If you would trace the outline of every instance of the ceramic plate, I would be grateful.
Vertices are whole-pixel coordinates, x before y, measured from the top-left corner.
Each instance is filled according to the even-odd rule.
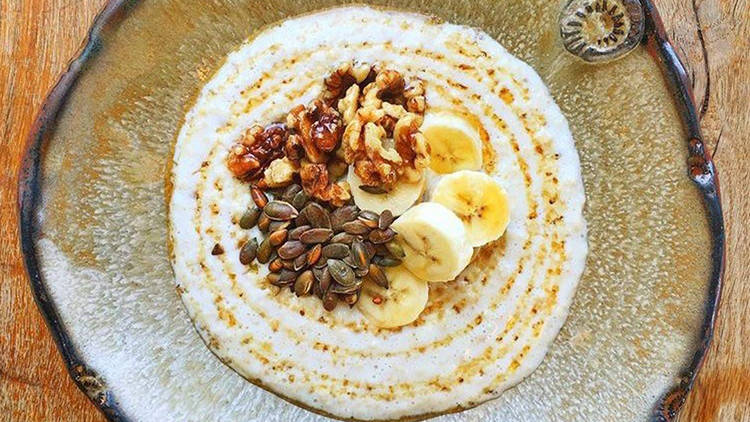
[[[113,420],[245,420],[286,421],[294,406],[246,381],[213,356],[196,333],[176,293],[167,254],[164,179],[172,145],[187,107],[229,52],[263,25],[341,3],[327,0],[299,1],[197,0],[112,1],[95,22],[88,44],[50,95],[31,136],[20,182],[22,242],[32,288],[75,381],[100,409]],[[585,213],[590,251],[586,267],[568,319],[541,366],[529,378],[497,399],[465,412],[437,417],[437,421],[672,420],[684,401],[711,337],[723,265],[723,229],[715,169],[704,149],[685,73],[666,39],[650,0],[645,0],[647,40],[626,57],[605,65],[587,65],[566,52],[559,37],[560,2],[544,0],[484,1],[373,1],[377,5],[435,15],[451,22],[479,27],[537,70],[570,123],[581,160],[587,198]],[[325,418],[309,412],[304,420],[315,421]]]

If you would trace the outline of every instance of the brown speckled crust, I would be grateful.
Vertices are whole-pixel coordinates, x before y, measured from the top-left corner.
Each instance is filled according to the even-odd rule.
[[[42,172],[50,171],[40,163],[50,140],[56,141],[53,130],[57,123],[58,113],[63,107],[74,83],[82,72],[83,64],[94,60],[101,45],[101,29],[106,26],[109,32],[118,26],[128,10],[132,9],[136,3],[132,1],[114,1],[105,9],[92,30],[91,40],[79,59],[74,63],[50,96],[35,126],[22,171],[20,190],[23,245],[27,266],[38,304],[48,322],[74,379],[111,420],[126,419],[117,407],[116,402],[107,388],[107,382],[116,384],[117,380],[102,380],[93,369],[84,369],[82,357],[62,324],[58,311],[58,305],[49,295],[52,279],[42,279],[36,239],[42,224],[35,218],[41,207],[42,189]],[[655,416],[661,420],[672,420],[683,401],[702,359],[703,353],[710,339],[716,300],[718,296],[723,257],[723,250],[719,247],[714,250],[713,261],[714,267],[706,305],[706,324],[695,356],[679,386],[665,397]],[[718,208],[718,187],[710,160],[698,143],[693,145],[692,152],[697,158],[692,164],[701,170],[696,172],[697,180],[703,189],[708,201],[714,240],[721,241],[717,236],[723,235],[720,213],[714,213]],[[96,254],[70,246],[62,248],[81,265],[93,266],[98,264]],[[695,122],[695,115],[690,103],[679,105],[687,116],[689,133],[696,134],[693,139],[700,140],[700,132],[690,127],[691,122]],[[668,45],[664,38],[657,38],[656,51],[657,57],[664,58],[670,49],[664,50]],[[205,77],[217,63],[213,62],[197,68]],[[674,59],[665,60],[668,69],[676,74]],[[101,128],[103,133],[117,134],[117,129]],[[678,81],[677,89],[687,89],[683,81]],[[103,154],[117,152],[104,148],[97,152]],[[483,19],[474,19],[470,22],[481,24]],[[75,207],[75,203],[66,205],[69,210]],[[654,37],[653,27],[648,34]],[[59,119],[64,119],[66,114],[61,114]],[[52,222],[56,217],[50,216]]]

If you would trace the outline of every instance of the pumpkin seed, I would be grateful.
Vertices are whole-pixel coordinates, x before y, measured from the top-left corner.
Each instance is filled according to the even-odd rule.
[[[362,235],[368,233],[370,229],[363,222],[359,220],[355,220],[350,222],[344,223],[341,228],[347,233],[355,235]]]
[[[385,230],[390,227],[390,226],[394,220],[394,216],[390,210],[385,210],[380,214],[378,222],[378,228],[381,230]]]
[[[391,257],[388,257],[376,256],[373,260],[374,263],[382,267],[394,267],[398,266],[402,264],[402,261],[399,259]]]
[[[276,231],[272,232],[269,236],[269,240],[272,246],[277,247],[284,243],[287,240],[288,232],[286,229]]]
[[[284,282],[289,283],[293,282],[297,279],[298,275],[296,271],[284,269],[280,272],[279,278],[279,282]]]
[[[323,243],[328,241],[333,235],[333,231],[331,229],[321,228],[313,228],[301,234],[299,240],[304,243],[309,244]]]
[[[251,188],[251,196],[254,202],[258,208],[262,209],[268,204],[268,199],[264,192],[258,187],[253,185]]]
[[[272,233],[279,230],[286,229],[291,225],[291,221],[271,221],[268,231]]]
[[[327,291],[331,283],[332,278],[327,266],[322,268],[314,268],[312,271],[316,279],[319,283],[320,287],[323,291]]]
[[[283,268],[288,269],[286,270],[294,271],[294,260],[281,260]]]
[[[362,284],[361,280],[359,280],[350,286],[345,286],[338,284],[333,284],[329,290],[333,292],[339,294],[350,294],[356,292],[360,289]]]
[[[279,286],[280,275],[277,273],[271,273],[266,276],[265,280],[270,284],[275,286]]]
[[[306,246],[298,241],[287,241],[276,251],[282,259],[289,260],[293,259],[301,255],[306,251]]]
[[[312,272],[308,270],[299,275],[296,280],[294,286],[294,291],[297,296],[304,296],[308,295],[311,291],[314,283],[314,278]]]
[[[330,216],[329,212],[319,204],[311,202],[302,211],[305,215],[312,226],[318,228],[324,228],[331,229],[331,225]]]
[[[381,187],[374,186],[360,185],[359,188],[364,191],[368,193],[378,195],[387,193],[388,191]]]
[[[254,238],[245,243],[245,244],[241,249],[239,255],[239,259],[242,265],[248,265],[256,258],[258,249],[258,244],[257,239]]]
[[[368,228],[377,228],[379,223],[379,217],[376,213],[366,210],[362,210],[359,215],[358,220],[363,222]]]
[[[384,244],[390,254],[395,258],[402,259],[406,256],[403,248],[396,240],[392,240]]]
[[[363,241],[364,244],[368,255],[368,259],[372,259],[375,255],[377,253],[376,246],[372,243],[368,241]]]
[[[307,266],[307,254],[303,253],[294,260],[293,264],[293,268],[295,271],[299,271],[303,269]]]
[[[327,245],[322,248],[322,256],[327,259],[331,259],[332,258],[337,259],[341,259],[349,255],[350,251],[349,247],[345,244],[339,243],[332,243]]]
[[[323,245],[317,244],[308,252],[307,257],[307,264],[311,266],[317,263],[320,258],[322,254],[322,246]]]
[[[302,191],[302,187],[300,185],[296,184],[291,184],[293,185],[288,186],[285,190],[281,197],[282,200],[291,204],[293,202],[295,195]]]
[[[260,231],[266,234],[269,230],[270,224],[271,224],[271,220],[265,213],[261,213],[257,224]]]
[[[269,265],[269,271],[273,273],[277,273],[281,271],[283,268],[283,264],[281,259],[277,258],[273,260],[272,260]]]
[[[271,219],[277,221],[288,221],[296,218],[299,214],[297,210],[290,204],[286,202],[274,200],[268,203],[264,209],[264,213]]]
[[[291,240],[299,240],[300,235],[311,228],[312,227],[308,225],[304,225],[295,228],[290,231],[288,237]]]
[[[351,268],[342,261],[335,259],[329,259],[327,262],[329,271],[332,277],[335,281],[343,286],[350,286],[357,282],[356,281],[355,275]]]
[[[365,268],[368,266],[370,258],[366,247],[364,243],[360,241],[354,241],[351,246],[351,254],[352,260],[358,268]]]
[[[354,235],[349,234],[349,233],[342,232],[337,234],[329,241],[332,243],[336,243],[351,244],[355,239],[356,241],[356,236]]]
[[[240,219],[239,226],[243,229],[247,230],[253,227],[257,224],[261,211],[256,205],[253,205],[245,211]]]
[[[362,277],[366,276],[369,272],[369,267],[364,267],[366,268],[355,268],[354,271],[356,276],[361,278]]]
[[[358,268],[358,267],[352,258],[351,255],[348,255],[342,259],[343,262],[351,268],[354,269]]]
[[[346,295],[340,296],[341,301],[342,301],[351,307],[355,305],[358,301],[359,299],[359,295],[356,291],[355,293],[348,294]]]
[[[323,306],[326,311],[330,312],[334,310],[337,304],[337,295],[329,290],[324,294],[323,301]]]
[[[300,214],[295,220],[295,225],[298,227],[309,225],[309,222],[306,216],[302,213],[300,213]]]
[[[335,231],[342,231],[342,224],[352,221],[357,218],[359,210],[356,205],[351,205],[338,208],[331,213],[331,219],[332,229]]]
[[[370,264],[369,273],[365,277],[365,279],[370,281],[385,289],[389,288],[388,280],[385,274],[380,267],[374,264]]]
[[[296,193],[291,203],[294,207],[295,209],[299,210],[303,209],[309,200],[309,196],[303,191],[298,191],[300,192]]]
[[[377,244],[382,244],[392,241],[396,233],[391,229],[389,228],[385,230],[376,229],[370,232],[368,238],[372,243]]]
[[[257,251],[257,258],[260,263],[264,264],[269,262],[273,251],[272,246],[268,238],[266,238],[261,243]]]

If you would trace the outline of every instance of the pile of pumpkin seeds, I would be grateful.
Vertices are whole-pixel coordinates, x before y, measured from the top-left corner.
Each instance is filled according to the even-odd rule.
[[[395,239],[396,233],[389,227],[395,218],[388,209],[380,214],[359,209],[355,204],[332,209],[311,200],[299,185],[293,184],[270,200],[262,190],[255,186],[251,188],[253,203],[240,219],[239,224],[243,230],[257,226],[266,237],[260,242],[255,237],[246,242],[240,251],[239,260],[244,265],[249,265],[255,260],[268,265],[270,272],[266,280],[272,285],[283,288],[289,287],[297,296],[315,295],[322,300],[324,309],[331,312],[339,301],[352,306],[358,301],[363,283],[371,282],[388,289],[388,280],[382,268],[400,265],[405,253]]]

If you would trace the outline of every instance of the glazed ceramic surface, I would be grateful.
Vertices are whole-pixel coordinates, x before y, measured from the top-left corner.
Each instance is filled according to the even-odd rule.
[[[76,379],[110,417],[137,420],[244,420],[287,421],[295,406],[251,384],[220,362],[201,342],[175,291],[167,250],[165,179],[174,140],[187,107],[229,52],[264,25],[292,16],[340,4],[335,1],[243,1],[154,0],[147,2],[126,1],[112,5],[85,54],[75,84],[69,75],[47,106],[60,112],[41,119],[38,136],[29,153],[24,187],[24,247],[35,293]],[[568,120],[580,155],[586,194],[589,252],[586,268],[567,321],[539,369],[500,398],[465,412],[440,416],[441,421],[645,420],[653,417],[666,393],[679,385],[706,339],[702,327],[716,292],[711,290],[713,240],[701,193],[688,176],[688,138],[670,90],[654,58],[642,46],[621,60],[599,66],[586,65],[563,50],[557,22],[561,4],[544,0],[500,1],[378,1],[369,3],[429,14],[455,23],[480,27],[539,73]],[[306,412],[304,420],[324,420],[322,416]]]

